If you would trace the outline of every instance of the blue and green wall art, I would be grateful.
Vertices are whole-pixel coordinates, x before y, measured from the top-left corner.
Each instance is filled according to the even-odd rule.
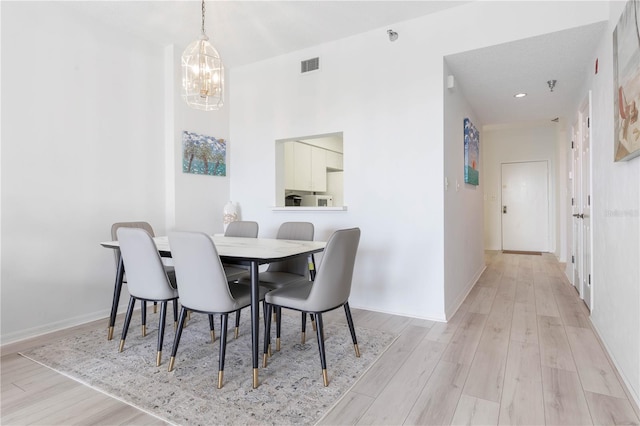
[[[182,131],[182,156],[183,172],[193,174],[217,176],[226,176],[226,140],[186,131]]]
[[[479,185],[479,173],[478,169],[479,159],[479,132],[470,120],[469,118],[464,118],[464,182],[473,185]]]

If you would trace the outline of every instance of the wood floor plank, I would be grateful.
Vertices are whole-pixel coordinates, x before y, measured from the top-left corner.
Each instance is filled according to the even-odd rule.
[[[513,313],[513,305],[512,301],[501,299],[496,299],[484,327],[480,341],[476,350],[469,374],[463,390],[463,394],[494,402],[500,402],[504,379],[504,371],[506,363],[511,324]]]
[[[593,424],[579,378],[576,372],[554,368],[542,367],[542,375],[546,425],[579,425],[581,426]]]
[[[469,307],[468,312],[472,312],[476,313],[487,314],[490,312],[493,301],[497,292],[497,287],[480,287],[477,295],[473,304]]]
[[[25,406],[11,413],[3,414],[3,424],[68,424],[68,421],[62,422],[57,421],[57,417],[60,417],[60,412],[69,413],[68,406],[72,404],[80,407],[81,413],[83,401],[92,396],[91,389],[78,385],[62,389],[58,389],[46,395],[41,395],[36,404]]]
[[[469,370],[469,366],[467,365],[449,362],[441,360],[436,367],[431,377],[423,390],[418,397],[414,406],[405,420],[404,424],[415,425],[431,425],[450,424],[456,409],[464,382]]]
[[[470,312],[465,315],[443,355],[443,360],[453,363],[457,363],[470,365],[473,359],[485,323],[487,318],[487,314],[482,314]]]
[[[516,289],[515,302],[520,303],[535,305],[535,297],[534,286],[533,281],[529,282],[517,280],[516,285]]]
[[[513,302],[515,298],[517,286],[517,282],[516,278],[508,277],[503,276],[500,282],[496,295],[496,299],[501,299]]]
[[[560,316],[553,291],[551,289],[547,281],[543,282],[534,282],[534,290],[536,309],[538,315],[559,317]]]
[[[595,424],[606,425],[640,425],[640,421],[636,415],[628,399],[626,398],[618,398],[586,391],[585,394],[590,411]]]
[[[583,388],[588,391],[625,399],[626,395],[598,340],[591,329],[567,326],[565,328],[569,343],[572,349],[573,355],[582,384]]]
[[[527,342],[538,343],[538,336],[537,317],[534,305],[526,303],[520,303],[516,302],[514,306],[514,310],[512,322],[510,339],[520,342]]]
[[[538,315],[538,330],[541,358],[541,365],[547,367],[563,369],[569,371],[576,371],[576,367],[566,335],[564,325],[559,317],[546,316]]]
[[[539,425],[544,424],[544,413],[543,392],[539,348],[537,342],[524,342],[511,340],[509,348],[500,408],[499,425]]]
[[[354,386],[352,389],[355,392],[372,397],[377,397],[379,394],[394,376],[415,348],[430,330],[423,327],[408,326],[405,330],[392,344]]]
[[[375,402],[373,402],[359,421],[359,424],[376,425],[401,424],[407,416],[415,403],[417,397],[427,383],[445,348],[446,344],[429,340],[424,338],[414,350],[406,361],[380,393]],[[393,411],[388,409],[394,407]]]
[[[412,319],[408,317],[404,316],[393,315],[389,315],[389,317],[379,328],[379,330],[384,331],[395,334],[400,334],[402,330],[410,324]]]
[[[458,310],[454,316],[446,323],[440,322],[434,324],[429,330],[427,334],[427,339],[435,341],[444,342],[448,343],[453,337],[459,326],[466,315],[466,311]]]
[[[589,320],[579,305],[583,303],[576,300],[575,296],[570,297],[563,294],[556,294],[556,301],[559,312],[565,326],[570,326],[590,329],[591,325]]]
[[[350,391],[338,403],[318,424],[321,425],[333,426],[344,425],[355,425],[363,415],[375,399],[375,398]]]
[[[484,400],[474,397],[462,394],[460,398],[453,418],[451,422],[452,425],[492,425],[497,424],[499,412],[499,403]]]

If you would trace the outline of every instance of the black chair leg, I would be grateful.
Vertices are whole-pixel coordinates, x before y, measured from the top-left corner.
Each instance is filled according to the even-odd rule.
[[[208,315],[209,321],[211,338],[211,342],[214,343],[215,339],[214,317],[213,315],[214,314],[210,314]]]
[[[224,362],[225,358],[226,344],[227,335],[228,315],[227,313],[221,315],[221,325],[220,348],[219,362],[218,381],[218,389],[222,388],[223,380]]]
[[[239,334],[239,328],[240,322],[241,310],[237,310],[236,312],[235,321],[234,338],[237,339]]]
[[[278,306],[276,308],[277,323],[276,321],[276,351],[280,351],[280,345],[281,339],[280,341],[281,333],[281,316],[282,308]]]
[[[305,345],[306,335],[306,326],[307,316],[306,312],[302,312],[301,315],[302,319],[301,334],[301,344]]]
[[[357,341],[354,324],[353,321],[348,302],[346,302],[343,306],[345,311],[346,317],[352,338],[353,343],[356,356],[356,357],[360,357],[360,353]]]
[[[146,321],[147,303],[145,300],[141,300],[141,304],[142,332],[142,337],[146,337]]]
[[[272,312],[272,304],[265,304],[265,320],[266,322],[265,327],[264,342],[263,365],[264,369],[267,365],[267,358],[269,355],[270,349],[270,332]]]
[[[162,301],[160,308],[160,314],[158,330],[158,342],[156,362],[156,366],[161,366],[162,349],[164,336],[164,332],[166,320],[167,307],[168,301]]]
[[[176,299],[174,299],[172,303],[173,307],[174,321],[174,332],[177,328],[178,314],[178,300]]]
[[[263,307],[263,317],[265,327],[267,323],[267,316],[266,318],[267,312],[267,304],[265,300],[262,301]]]
[[[134,308],[136,299],[131,295],[123,327],[121,339],[119,347],[119,352],[122,352],[126,338],[126,337],[130,323]]]
[[[176,356],[179,343],[183,329],[186,319],[187,313],[187,309],[184,307],[181,308],[180,316],[178,322],[178,327],[175,334],[168,371],[171,372],[173,369],[175,361],[175,356]]]
[[[328,386],[328,378],[326,366],[326,359],[324,342],[323,329],[322,314],[317,313],[315,314],[316,320],[316,331],[321,362],[323,378],[324,386]]]

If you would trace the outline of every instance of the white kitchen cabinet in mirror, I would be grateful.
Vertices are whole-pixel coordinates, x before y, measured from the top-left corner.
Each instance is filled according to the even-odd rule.
[[[275,144],[276,154],[276,208],[307,210],[311,208],[344,210],[343,174],[344,170],[343,133],[335,133],[277,140]]]

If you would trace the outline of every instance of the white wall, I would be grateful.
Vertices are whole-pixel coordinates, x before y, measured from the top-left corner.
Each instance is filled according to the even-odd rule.
[[[164,181],[163,120],[163,65],[163,49],[113,31],[97,22],[77,14],[63,3],[43,2],[2,2],[2,267],[2,342],[8,341],[108,315],[113,291],[114,259],[111,251],[100,246],[98,242],[110,239],[110,225],[116,221],[147,220],[159,232],[164,232]]]
[[[558,163],[556,159],[558,141],[561,130],[560,124],[549,121],[525,124],[485,126],[483,134],[484,138],[481,147],[484,158],[485,179],[484,228],[484,240],[485,248],[489,250],[502,250],[501,209],[501,164],[506,163],[532,161],[548,161],[549,181],[549,230],[548,243],[550,252],[556,252],[556,226],[558,217],[556,213],[559,202],[558,198],[557,171],[564,175],[565,162]]]
[[[585,70],[585,91],[592,89],[592,192],[593,259],[592,272],[593,301],[591,319],[623,378],[628,385],[637,403],[640,404],[640,164],[639,158],[624,162],[614,163],[613,144],[614,127],[613,97],[612,34],[626,2],[611,2],[609,28],[596,53],[600,66],[599,74],[593,76],[593,69]]]
[[[228,138],[229,104],[221,111],[207,112],[189,109],[180,97],[180,47],[154,45],[123,33],[84,15],[63,2],[2,2],[2,257],[2,343],[107,316],[110,310],[114,276],[113,252],[98,245],[100,241],[110,240],[110,225],[119,221],[146,220],[159,235],[175,228],[197,230],[213,233],[222,231],[222,210],[229,197],[229,168],[227,177],[198,176],[182,173],[181,132],[187,130],[227,139],[229,152],[234,147]],[[124,311],[128,297],[125,285],[118,310]],[[38,71],[37,64],[47,63],[45,72]]]
[[[351,301],[354,306],[427,318],[445,319],[445,267],[444,254],[445,240],[453,236],[443,233],[445,207],[443,190],[444,170],[443,57],[450,54],[601,21],[607,6],[596,2],[473,2],[444,12],[394,25],[400,36],[396,42],[390,43],[384,28],[232,70],[234,89],[232,95],[231,136],[238,149],[230,155],[234,173],[231,183],[231,197],[242,204],[246,217],[259,221],[266,235],[273,235],[280,222],[287,220],[308,220],[316,223],[318,239],[327,238],[334,229],[359,225],[363,231]],[[344,178],[346,213],[295,213],[273,212],[275,185],[275,139],[344,131],[345,174]],[[320,56],[321,71],[310,75],[298,76],[300,60]],[[460,290],[453,287],[450,300],[456,300]]]
[[[444,174],[445,178],[444,189],[444,228],[445,238],[444,243],[445,297],[445,306],[447,318],[451,317],[463,301],[485,268],[484,255],[483,228],[484,224],[483,191],[485,178],[484,157],[480,156],[478,168],[480,174],[478,187],[464,183],[464,119],[468,117],[480,132],[480,146],[485,142],[481,123],[468,103],[460,87],[448,88],[444,83]],[[445,81],[450,72],[445,60],[443,77]]]
[[[168,76],[167,81],[171,82],[169,89],[173,88],[172,105],[174,122],[172,131],[173,139],[173,163],[175,177],[174,184],[175,229],[206,232],[211,234],[223,232],[223,207],[229,200],[229,182],[233,172],[233,167],[229,164],[230,154],[234,148],[234,143],[229,137],[229,127],[230,99],[229,92],[230,82],[227,74],[225,81],[226,85],[225,104],[220,110],[212,111],[203,111],[190,108],[184,101],[181,96],[182,79],[181,58],[183,47],[174,46],[166,52],[171,56],[171,62],[174,66],[173,80]],[[182,168],[182,134],[184,130],[219,138],[225,139],[227,144],[227,176],[208,176],[183,173]]]
[[[289,220],[312,221],[316,227],[316,239],[327,239],[335,229],[353,226],[361,226],[362,234],[351,301],[351,305],[444,320],[442,281],[443,210],[441,186],[428,184],[442,181],[442,160],[434,164],[425,163],[425,158],[442,158],[442,129],[430,129],[423,124],[423,117],[441,116],[442,85],[427,87],[427,79],[435,77],[414,66],[409,53],[418,46],[409,38],[403,43],[391,44],[384,30],[342,40],[233,70],[234,89],[232,94],[231,137],[242,148],[233,151],[230,162],[235,172],[231,181],[231,196],[242,205],[245,218],[259,221],[262,235],[273,236],[280,223]],[[269,208],[275,205],[275,141],[296,136],[330,133],[344,131],[344,200],[349,209],[345,212],[274,212]],[[321,71],[311,75],[299,76],[299,60],[320,55]],[[420,62],[437,61],[441,72],[442,58],[430,58]],[[379,66],[382,54],[388,58],[383,67]]]

